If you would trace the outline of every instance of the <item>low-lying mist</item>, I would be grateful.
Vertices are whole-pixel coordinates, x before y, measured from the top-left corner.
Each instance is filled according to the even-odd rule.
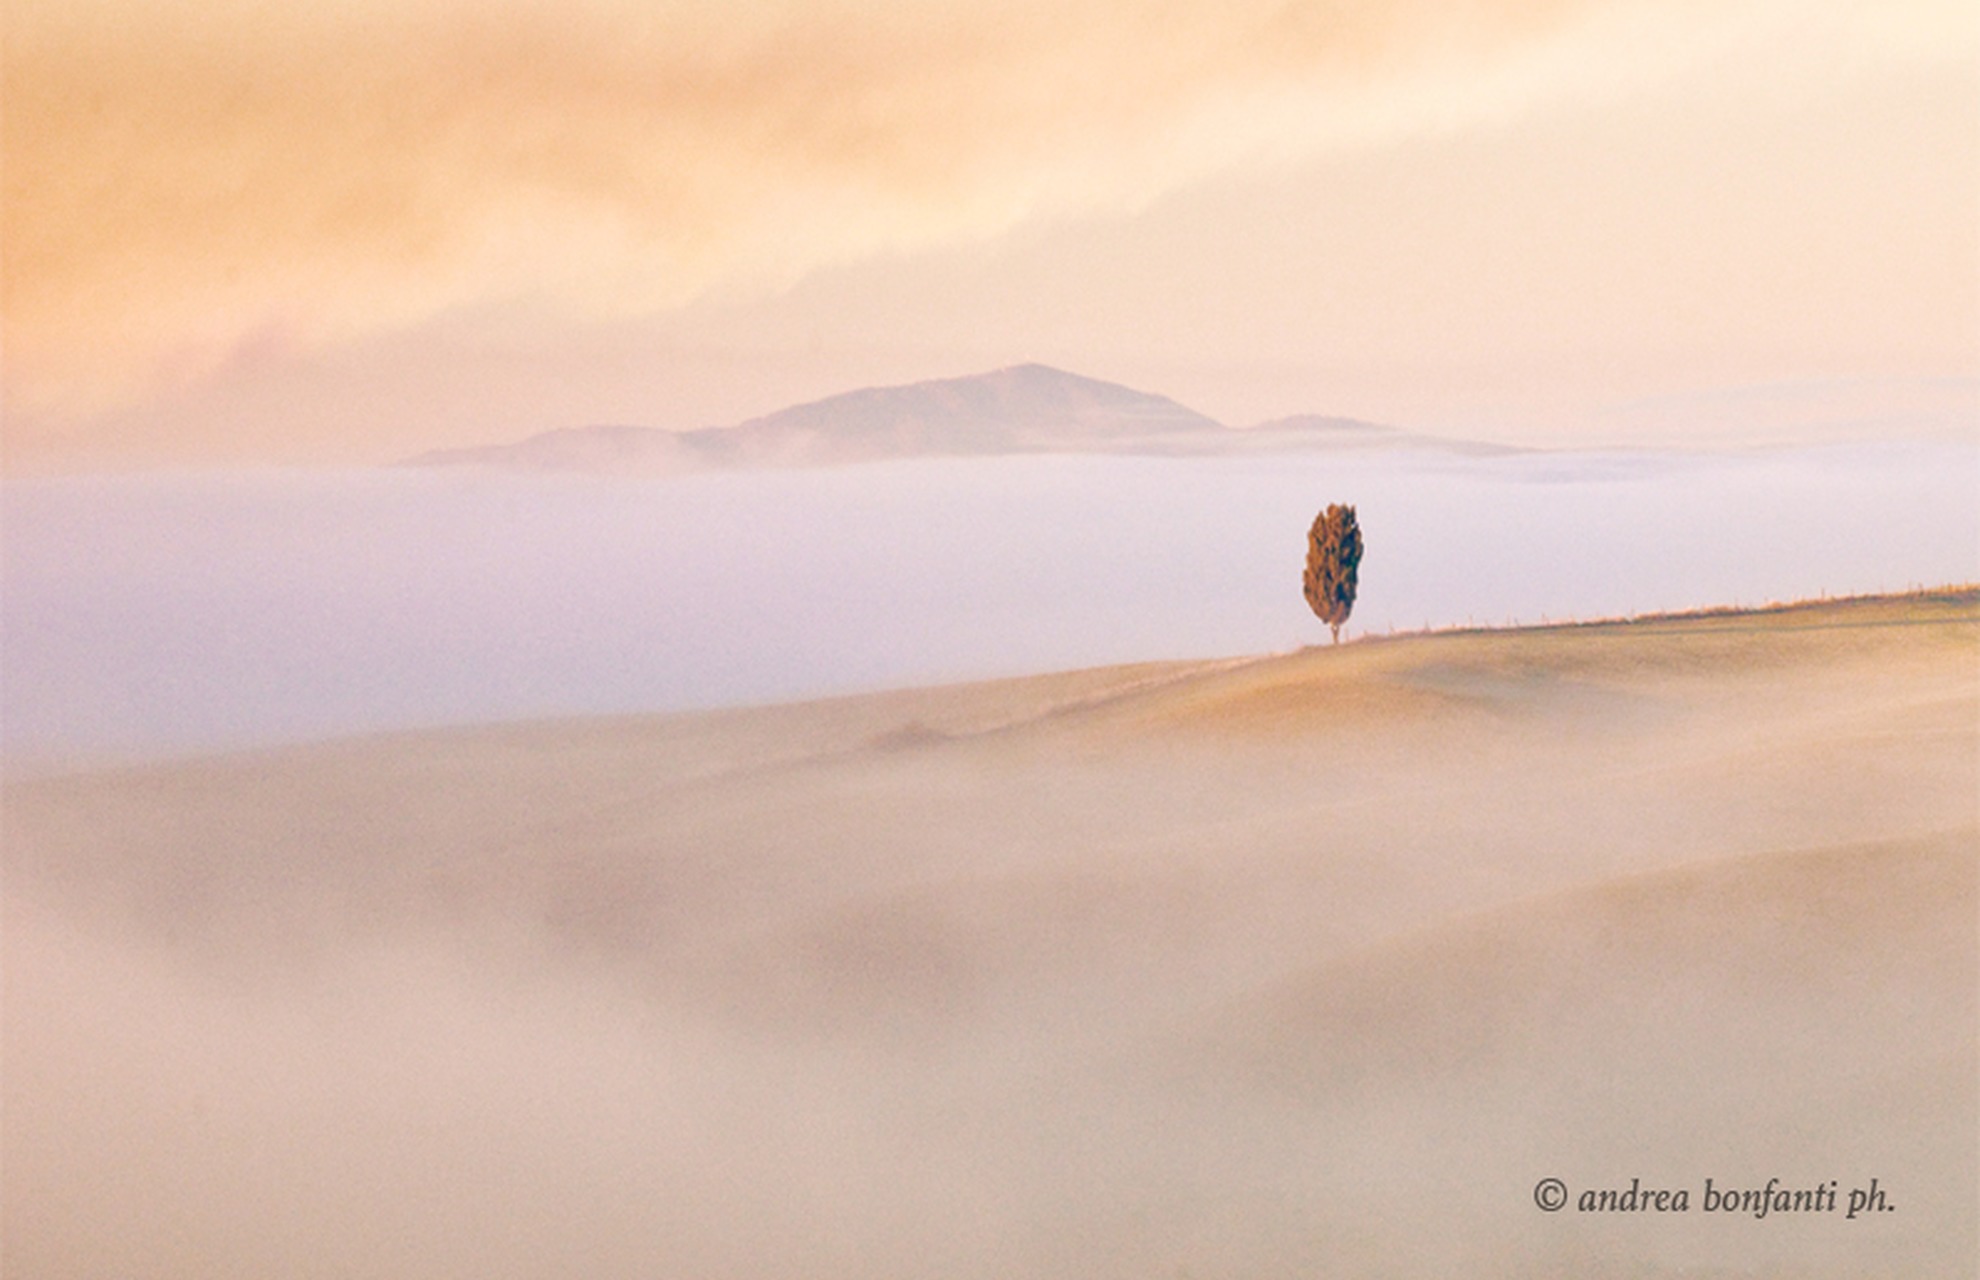
[[[1283,651],[1324,637],[1297,591],[1306,525],[1325,502],[1357,503],[1368,549],[1349,633],[1579,617],[1889,589],[1980,578],[1980,457],[1971,446],[1894,444],[1732,455],[1540,454],[1479,459],[1426,451],[1224,460],[1087,457],[979,459],[647,480],[422,471],[185,474],[22,481],[4,487],[4,665],[0,680],[5,759],[15,765],[153,755],[411,726],[726,705],[1136,660]]]
[[[1972,593],[1701,622],[1405,638],[1254,661],[1064,675],[767,709],[396,735],[9,783],[0,795],[5,880],[0,1267],[10,1279],[216,1277],[1061,1277],[1956,1275],[1974,1256],[1980,1018],[1975,603]],[[1722,1189],[1840,1182],[1837,1212],[1757,1218],[1702,1206],[1706,1178]],[[1546,1213],[1533,1198],[1546,1176],[1574,1189],[1687,1188],[1686,1213]],[[1896,1210],[1847,1218],[1847,1193],[1876,1178]]]

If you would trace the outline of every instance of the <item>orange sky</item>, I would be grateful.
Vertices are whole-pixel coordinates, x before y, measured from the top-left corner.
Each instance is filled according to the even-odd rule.
[[[304,6],[258,0],[13,0],[6,11],[4,146],[5,445],[9,469],[229,461],[361,462],[594,421],[708,426],[865,383],[953,375],[1033,359],[1167,393],[1233,423],[1310,410],[1535,442],[1751,439],[1865,430],[1970,431],[1980,403],[1980,18],[1969,0],[1311,0],[1100,0],[1096,3],[807,0],[420,0]]]

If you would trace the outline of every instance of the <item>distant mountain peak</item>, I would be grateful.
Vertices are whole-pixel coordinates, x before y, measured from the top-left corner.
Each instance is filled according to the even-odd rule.
[[[602,426],[551,430],[508,445],[437,451],[408,460],[414,466],[480,465],[533,470],[669,473],[715,469],[820,466],[895,459],[1053,453],[1216,455],[1231,452],[1286,452],[1396,446],[1463,447],[1348,419],[1302,416],[1237,431],[1170,398],[1031,361],[976,374],[847,391],[727,426],[680,432],[628,426]]]
[[[785,436],[795,432],[829,430],[842,437],[894,437],[897,444],[954,445],[962,452],[1012,452],[1008,447],[987,448],[996,436],[1053,431],[1084,437],[1184,430],[1222,429],[1221,424],[1168,398],[1031,362],[973,375],[851,391],[786,409],[721,430],[745,434]]]

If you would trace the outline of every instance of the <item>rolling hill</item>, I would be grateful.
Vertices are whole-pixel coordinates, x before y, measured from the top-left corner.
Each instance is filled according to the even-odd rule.
[[[1152,664],[718,712],[407,733],[14,783],[4,792],[7,1159],[0,1171],[9,1274],[527,1274],[574,1256],[596,1273],[901,1277],[1957,1275],[1975,1256],[1980,816],[1980,594],[1964,591],[1591,625],[1412,635],[1235,661]],[[1896,1211],[1769,1219],[1702,1210],[1705,1179],[1722,1189],[1880,1182]],[[1687,1214],[1546,1214],[1533,1200],[1545,1176],[1571,1188],[1688,1188]]]

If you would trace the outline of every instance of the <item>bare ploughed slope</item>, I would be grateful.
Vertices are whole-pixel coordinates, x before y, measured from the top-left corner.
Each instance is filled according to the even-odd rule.
[[[1980,596],[1968,591],[1610,625],[1412,636],[1231,663],[1165,664],[718,714],[426,733],[19,784],[6,790],[5,1231],[8,1275],[115,1274],[1109,1276],[1967,1274],[1976,1245],[1976,848],[1980,846]],[[1705,1179],[1719,1188],[1879,1181],[1894,1212],[1769,1217],[1702,1211]],[[1688,1188],[1685,1214],[1544,1214],[1532,1200],[1543,1176],[1583,1189]]]

